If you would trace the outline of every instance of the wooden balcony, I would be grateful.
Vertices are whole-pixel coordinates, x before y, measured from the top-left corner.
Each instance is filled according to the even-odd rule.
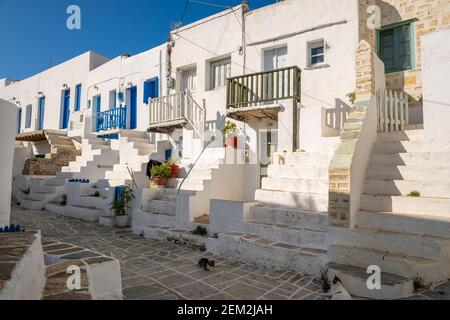
[[[200,137],[204,136],[206,109],[205,111],[205,105],[200,106],[187,90],[182,92],[161,97],[149,100],[149,106],[150,110],[149,115],[149,124],[148,131],[153,132],[171,134],[174,130],[186,127],[193,129],[196,134]]]
[[[268,71],[250,74],[234,77],[227,79],[227,116],[240,121],[260,121],[266,118],[274,120],[278,120],[278,113],[282,108],[282,100],[292,100],[295,104],[300,102],[301,92],[301,70],[295,66]]]

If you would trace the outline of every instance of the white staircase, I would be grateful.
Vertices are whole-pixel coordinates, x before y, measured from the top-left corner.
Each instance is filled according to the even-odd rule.
[[[69,163],[69,166],[62,168],[62,172],[68,173],[72,174],[71,178],[84,179],[89,179],[92,181],[96,181],[105,177],[105,173],[112,168],[115,164],[119,163],[119,151],[111,149],[111,141],[101,139],[92,136],[82,140],[82,155],[77,157],[75,161]]]
[[[361,210],[357,215],[357,226],[354,230],[339,229],[335,230],[335,243],[329,248],[330,268],[338,274],[348,291],[357,296],[380,299],[399,298],[408,296],[414,293],[414,282],[431,285],[447,280],[450,274],[450,150],[432,153],[424,140],[423,130],[410,130],[403,132],[379,134],[378,142],[374,147],[369,168],[367,169],[365,186],[360,205]],[[378,265],[382,272],[382,290],[368,290],[366,285],[367,275],[366,270],[369,265]],[[421,197],[413,197],[411,192],[419,192]]]
[[[29,194],[21,202],[21,207],[28,210],[40,210],[44,208],[46,204],[56,199],[61,196],[65,193],[65,187],[66,181],[72,177],[72,174],[68,173],[59,173],[54,177],[42,179],[33,179],[31,183],[30,190]]]
[[[218,254],[260,266],[272,268],[293,270],[309,274],[317,274],[326,262],[326,251],[329,243],[328,234],[328,169],[334,147],[329,147],[330,151],[326,153],[314,152],[296,152],[286,154],[284,164],[269,165],[268,177],[262,179],[262,188],[255,193],[255,202],[244,215],[244,223],[240,232],[230,233],[220,233],[214,250]]]
[[[156,146],[151,144],[147,133],[138,131],[121,131],[119,140],[120,148],[120,162],[114,165],[114,167],[105,174],[105,181],[102,181],[102,185],[107,186],[114,186],[133,183],[132,175],[133,175],[134,180],[139,188],[144,188],[149,186],[150,181],[147,175],[147,165],[150,159],[162,161],[162,157],[157,154]]]

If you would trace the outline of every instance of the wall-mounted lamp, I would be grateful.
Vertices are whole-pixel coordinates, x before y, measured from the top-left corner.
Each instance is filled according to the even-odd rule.
[[[94,86],[94,90],[98,91],[98,86]]]
[[[133,83],[132,82],[128,82],[127,85],[128,89],[129,88],[133,86]]]
[[[37,93],[38,97],[43,97],[43,93],[44,92],[40,91]]]
[[[16,103],[19,107],[21,105],[20,101],[17,101]]]
[[[63,84],[63,88],[66,89],[68,88],[68,85],[67,84]]]

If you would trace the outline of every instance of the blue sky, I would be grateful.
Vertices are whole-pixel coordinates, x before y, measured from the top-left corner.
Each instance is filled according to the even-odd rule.
[[[109,57],[114,57],[124,53],[134,54],[148,49],[165,42],[172,23],[180,20],[186,4],[186,0],[0,0],[0,40],[2,44],[0,51],[0,78],[22,79],[46,69],[49,65],[49,56],[52,55],[52,66],[87,51],[92,50]],[[224,10],[223,8],[190,2],[187,9],[183,20],[185,24]],[[66,21],[69,15],[65,12],[70,4],[77,4],[81,10],[81,30],[67,30]],[[242,0],[200,0],[223,6],[231,6],[239,4]],[[252,9],[276,2],[275,0],[249,0]]]

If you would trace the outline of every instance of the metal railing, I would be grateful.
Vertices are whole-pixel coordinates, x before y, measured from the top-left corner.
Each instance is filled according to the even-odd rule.
[[[169,95],[149,100],[150,113],[149,124],[154,125],[167,123],[185,120],[186,122],[190,124],[199,137],[203,138],[204,136],[205,119],[206,115],[205,105],[201,106],[197,103],[188,90],[186,90],[179,93]]]
[[[114,129],[126,129],[127,122],[126,115],[126,106],[120,106],[113,109],[95,114],[96,132],[103,131]]]
[[[227,108],[235,108],[248,107],[280,100],[291,99],[296,99],[300,102],[301,92],[301,71],[298,67],[294,66],[274,70],[250,74],[234,77],[227,79]]]

